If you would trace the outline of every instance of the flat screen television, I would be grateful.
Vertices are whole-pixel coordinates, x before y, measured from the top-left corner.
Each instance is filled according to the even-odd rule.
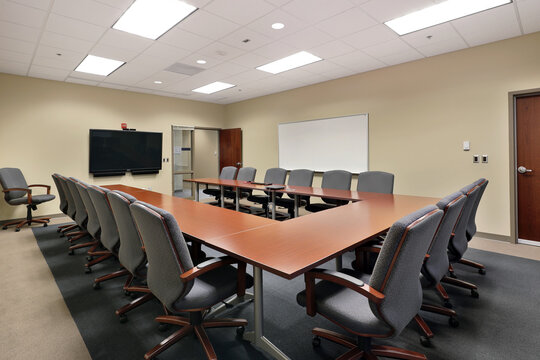
[[[96,176],[117,175],[130,171],[134,174],[151,173],[157,173],[162,167],[162,133],[150,132],[133,131],[90,129],[89,138],[89,172]]]

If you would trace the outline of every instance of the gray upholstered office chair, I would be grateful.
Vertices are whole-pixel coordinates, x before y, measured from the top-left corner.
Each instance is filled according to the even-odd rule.
[[[59,208],[64,214],[69,216],[68,211],[69,206],[66,191],[70,192],[66,188],[65,181],[62,175],[55,173],[52,176],[52,177],[58,192],[60,200]],[[75,224],[66,224],[58,227],[56,232],[68,231],[73,229],[78,226]]]
[[[343,170],[333,170],[324,172],[321,187],[324,188],[331,189],[350,190],[352,175],[350,172]],[[306,205],[306,210],[312,212],[316,212],[326,210],[338,206],[343,205],[348,203],[350,201],[332,199],[326,198],[321,198],[325,203],[314,203]]]
[[[77,224],[74,220],[76,212],[76,208],[74,199],[69,188],[67,184],[67,177],[63,176],[64,175],[57,174],[57,178],[60,182],[63,189],[67,204],[66,215],[75,222],[72,224],[68,224],[65,226],[60,227],[56,231],[61,233],[60,236],[63,237],[67,233],[78,228]]]
[[[0,171],[0,183],[3,189],[4,197],[5,201],[10,205],[16,206],[21,205],[26,205],[27,209],[27,215],[25,220],[9,222],[3,225],[3,229],[5,230],[12,225],[16,225],[15,230],[17,232],[26,224],[30,225],[33,223],[40,223],[46,227],[51,217],[32,218],[32,210],[36,210],[38,204],[52,200],[56,197],[50,193],[50,186],[39,184],[28,185],[20,169],[16,168],[2,168]],[[42,187],[46,188],[47,194],[33,195],[31,187]]]
[[[252,167],[243,167],[238,170],[236,180],[242,181],[251,182],[255,180],[256,173],[256,169]],[[239,189],[239,199],[246,198],[252,194],[252,190],[246,189]],[[230,199],[236,199],[236,192],[233,188],[229,190],[225,190],[224,197]]]
[[[95,251],[100,245],[100,236],[101,228],[97,214],[93,204],[88,193],[88,188],[90,185],[79,180],[75,184],[75,185],[79,193],[79,195],[84,205],[87,216],[86,229],[87,233],[91,236],[92,240],[82,244],[73,245],[69,247],[69,254],[73,256],[74,250],[81,248],[90,247],[92,248],[87,252],[91,253]]]
[[[394,185],[394,174],[386,172],[378,171],[367,171],[358,174],[357,191],[366,192],[383,193],[392,194]]]
[[[120,318],[121,323],[127,321],[126,313],[131,310],[155,298],[146,284],[146,255],[143,249],[140,237],[130,211],[130,205],[136,201],[136,198],[126,193],[116,190],[109,192],[107,195],[118,230],[120,241],[120,246],[118,252],[118,258],[123,267],[128,270],[130,274],[123,288],[126,293],[140,293],[144,294],[117,310],[116,313]]]
[[[234,180],[236,176],[237,172],[237,168],[233,166],[225,166],[227,167],[223,167],[219,176],[219,179],[226,180]],[[214,196],[217,201],[218,201],[218,205],[220,205],[220,189],[210,188],[209,189],[207,184],[207,188],[203,190],[203,193],[209,195]]]
[[[381,250],[372,275],[359,278],[355,276],[352,270],[348,273],[319,269],[315,269],[305,274],[306,289],[297,295],[297,302],[306,309],[308,315],[313,316],[318,313],[355,335],[353,339],[332,331],[317,328],[313,329],[314,338],[312,343],[319,346],[321,336],[351,349],[339,359],[373,359],[377,356],[407,359],[427,359],[424,355],[410,351],[387,346],[371,345],[371,338],[392,338],[397,336],[413,318],[417,318],[422,302],[422,291],[419,279],[420,270],[427,251],[443,215],[443,211],[432,205],[410,214],[395,222],[390,229]]]
[[[295,169],[290,172],[289,177],[287,183],[288,186],[302,186],[311,187],[313,181],[314,171],[305,169]],[[278,206],[287,208],[290,218],[294,218],[295,216],[294,212],[295,208],[294,203],[294,198],[286,194],[285,196],[276,198],[276,205]],[[299,207],[308,205],[310,202],[309,196],[299,196]]]
[[[76,185],[78,181],[77,179],[71,177],[66,179],[66,183],[67,187],[71,194],[75,208],[75,215],[73,219],[81,230],[73,232],[66,233],[70,243],[74,242],[89,235],[87,228],[88,213]]]
[[[203,313],[214,305],[233,295],[244,296],[245,289],[252,286],[252,278],[246,274],[246,264],[228,257],[216,258],[194,266],[183,235],[174,216],[162,209],[138,201],[130,205],[131,211],[145,248],[148,260],[147,284],[152,292],[173,315],[160,316],[156,318],[157,322],[179,325],[183,327],[145,354],[145,359],[152,359],[193,330],[203,346],[208,359],[218,359],[204,328],[213,327],[245,327],[248,321],[241,319],[204,319]],[[176,316],[185,312],[189,313],[189,318]],[[232,266],[233,262],[238,264],[238,269]]]
[[[286,169],[280,168],[271,168],[267,169],[263,182],[268,185],[273,184],[281,185],[285,183],[287,173]],[[260,194],[252,195],[248,196],[247,200],[261,205],[266,217],[268,217],[268,204],[270,200],[269,197],[269,193],[266,191],[264,195]],[[282,197],[283,193],[276,193],[276,197]]]

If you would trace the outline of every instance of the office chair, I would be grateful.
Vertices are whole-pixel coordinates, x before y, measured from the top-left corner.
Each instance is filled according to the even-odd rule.
[[[243,167],[238,170],[236,180],[250,182],[254,181],[256,174],[256,169],[252,167]],[[228,189],[224,191],[224,198],[236,200],[236,189]],[[239,189],[239,199],[246,198],[252,194],[252,190],[248,189]]]
[[[2,230],[6,230],[10,225],[16,225],[15,230],[17,232],[26,224],[39,223],[46,227],[51,217],[32,218],[32,210],[37,210],[37,205],[55,199],[54,195],[50,194],[50,186],[39,184],[28,185],[20,169],[16,168],[0,168],[0,183],[3,189],[4,197],[5,201],[10,205],[16,206],[19,205],[26,205],[27,209],[27,215],[25,220],[22,220],[5,223]],[[47,194],[32,195],[32,187],[42,187],[46,188]]]
[[[350,190],[352,175],[350,172],[342,170],[333,170],[324,172],[321,187],[324,188],[333,189]],[[321,198],[325,203],[315,203],[306,205],[306,210],[312,212],[317,212],[343,205],[348,203],[350,201],[325,198]]]
[[[89,235],[87,228],[88,214],[76,184],[79,181],[71,177],[66,179],[66,183],[68,190],[71,194],[75,208],[75,214],[73,219],[76,223],[81,230],[64,234],[68,237],[69,242],[72,243],[88,235]]]
[[[295,169],[290,172],[289,177],[287,183],[288,186],[302,186],[311,187],[314,175],[314,171],[305,169]],[[276,205],[287,208],[290,218],[294,218],[295,216],[294,212],[295,208],[294,203],[294,197],[290,196],[287,193],[286,196],[276,198]],[[299,204],[298,205],[299,207],[308,205],[310,202],[310,196],[299,196],[298,199]]]
[[[183,235],[173,215],[164,210],[142,202],[138,201],[130,205],[131,212],[144,245],[148,260],[147,284],[152,292],[173,315],[160,316],[154,319],[158,322],[183,326],[144,355],[145,359],[152,359],[191,332],[195,332],[203,347],[208,359],[218,359],[204,328],[215,327],[246,327],[247,321],[243,319],[204,319],[204,312],[214,305],[233,295],[244,296],[246,288],[251,287],[253,283],[252,277],[246,274],[246,264],[229,257],[215,258],[194,266]],[[176,316],[182,312],[188,312],[188,317]],[[230,265],[237,263],[238,269]]]
[[[136,201],[136,198],[123,192],[115,190],[116,191],[110,191],[107,195],[118,230],[120,241],[120,246],[118,252],[118,258],[123,267],[128,270],[130,274],[123,287],[125,293],[142,293],[143,295],[115,311],[120,318],[120,322],[126,322],[127,318],[126,313],[131,310],[155,298],[146,284],[146,255],[143,250],[141,240],[130,211],[129,205]],[[139,284],[133,284],[136,280]]]
[[[62,175],[55,173],[51,175],[56,187],[59,195],[60,201],[59,207],[62,212],[63,213],[68,216],[68,208],[69,208],[67,196],[65,187],[68,186],[64,184],[64,180],[62,179]],[[66,224],[58,227],[56,232],[62,232],[69,231],[77,227],[77,224]],[[73,214],[74,216],[74,211]]]
[[[276,184],[280,185],[285,184],[287,172],[284,168],[271,168],[267,169],[263,182],[266,184]],[[265,191],[265,195],[252,195],[248,196],[247,200],[261,205],[266,217],[268,217],[268,213],[269,193]],[[275,196],[278,197],[282,197],[283,193],[276,193]]]
[[[72,245],[69,249],[69,254],[72,255],[76,249],[87,247],[91,247],[91,249],[87,252],[91,253],[95,251],[100,245],[100,236],[101,228],[97,214],[93,204],[88,193],[88,188],[90,185],[79,180],[75,184],[76,187],[79,193],[79,195],[84,205],[87,216],[86,229],[87,233],[92,237],[91,241],[82,244]],[[87,258],[91,260],[91,255]]]
[[[335,332],[318,328],[311,330],[314,335],[313,346],[320,346],[320,336],[351,349],[338,359],[374,359],[378,356],[406,359],[427,359],[423,354],[388,346],[371,345],[372,338],[392,338],[397,336],[413,318],[417,320],[422,301],[422,293],[419,277],[421,267],[427,251],[442,217],[443,211],[432,205],[408,215],[395,222],[390,229],[381,250],[371,277],[365,276],[358,278],[352,270],[344,270],[340,272],[321,269],[314,269],[305,274],[306,289],[297,295],[297,302],[305,307],[308,315],[313,316],[318,313],[356,336],[356,340]]]
[[[357,191],[366,192],[383,193],[392,194],[394,185],[394,174],[386,172],[378,171],[367,171],[358,174]]]
[[[238,169],[236,167],[232,166],[225,166],[227,167],[223,167],[219,176],[219,179],[228,180],[234,180]],[[220,189],[208,188],[207,184],[207,188],[203,190],[203,193],[209,195],[214,196],[217,201],[218,201],[218,205],[220,205],[220,196],[221,194]],[[230,188],[226,188],[229,189],[230,191]]]

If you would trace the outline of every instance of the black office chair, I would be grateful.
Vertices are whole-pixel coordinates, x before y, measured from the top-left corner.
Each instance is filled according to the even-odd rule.
[[[321,187],[331,189],[350,190],[351,183],[352,179],[352,175],[350,172],[343,170],[333,170],[324,172]],[[313,203],[306,205],[306,210],[312,212],[317,212],[333,208],[337,206],[340,206],[348,203],[350,201],[344,200],[340,200],[325,198],[321,198],[325,203]]]
[[[357,191],[366,192],[383,193],[392,194],[394,185],[394,174],[386,172],[378,171],[367,171],[358,174]]]
[[[217,327],[246,327],[247,321],[243,319],[205,319],[203,315],[205,311],[216,304],[233,295],[244,296],[246,288],[252,287],[253,282],[252,277],[246,274],[246,264],[228,257],[216,258],[194,266],[183,235],[174,216],[164,210],[142,202],[137,201],[129,206],[144,245],[148,260],[147,284],[152,292],[173,315],[160,316],[154,319],[158,322],[183,326],[180,329],[145,354],[145,359],[152,359],[191,332],[195,332],[203,347],[208,359],[218,359],[204,328]],[[188,317],[180,317],[180,313],[188,314]],[[236,262],[238,269],[232,266]]]
[[[219,174],[219,179],[226,180],[234,180],[236,176],[237,172],[237,168],[233,166],[225,166],[221,171],[220,176]],[[219,187],[218,189],[212,188],[208,188],[208,184],[206,189],[203,189],[203,193],[212,196],[214,196],[217,202],[218,202],[217,205],[220,206],[220,197],[221,193]]]
[[[252,167],[243,167],[238,170],[236,180],[250,182],[254,181],[256,174],[256,169]],[[236,190],[232,189],[226,189],[224,192],[224,198],[236,200]],[[239,188],[239,200],[243,198],[247,198],[252,194],[252,190],[248,189],[243,189]]]
[[[266,171],[265,176],[263,182],[269,185],[273,184],[280,185],[285,184],[287,172],[284,168],[271,168]],[[248,196],[247,200],[261,205],[266,217],[268,217],[268,204],[270,200],[269,193],[265,191],[264,195],[257,194]],[[281,193],[276,193],[275,196],[281,198],[283,194]]]
[[[314,171],[305,169],[295,169],[290,172],[289,177],[287,183],[288,186],[302,186],[311,187],[314,175]],[[285,196],[276,198],[276,205],[278,206],[287,208],[290,219],[295,217],[294,210],[295,212],[294,198],[286,194]],[[308,205],[310,202],[310,196],[298,196],[298,206],[300,207]]]
[[[333,331],[317,328],[313,329],[313,346],[320,346],[320,336],[351,349],[338,359],[358,359],[363,358],[373,360],[378,356],[405,359],[427,359],[423,354],[388,346],[371,345],[372,338],[392,338],[397,336],[412,319],[417,319],[422,302],[422,291],[419,279],[420,270],[427,251],[444,213],[432,204],[395,222],[390,229],[381,250],[371,277],[367,275],[361,277],[351,269],[340,272],[321,269],[315,269],[305,274],[306,289],[297,295],[297,302],[305,307],[309,317],[319,313],[357,338],[353,339]]]
[[[10,205],[16,206],[21,205],[26,205],[27,209],[27,215],[25,220],[22,220],[5,223],[2,228],[5,230],[12,225],[16,225],[15,230],[17,232],[26,224],[39,223],[46,227],[51,217],[32,218],[32,210],[37,210],[37,205],[55,199],[54,195],[50,194],[50,186],[39,184],[28,185],[20,169],[16,168],[2,168],[0,171],[0,183],[3,189],[4,197],[5,201]],[[42,187],[46,188],[47,194],[32,195],[32,187]]]

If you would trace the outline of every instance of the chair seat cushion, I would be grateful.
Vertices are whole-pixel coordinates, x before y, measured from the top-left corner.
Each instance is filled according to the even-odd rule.
[[[312,212],[317,212],[333,208],[337,207],[334,205],[322,203],[314,203],[306,206],[306,210]]]
[[[374,315],[370,307],[368,299],[362,295],[350,289],[328,281],[320,281],[315,285],[316,311],[344,328],[357,334],[366,334],[376,336],[384,336],[391,332],[391,327]],[[305,290],[297,294],[297,303],[305,307],[306,303],[306,296]],[[369,281],[369,275],[362,275],[361,280],[368,284]]]
[[[220,195],[220,191],[219,189],[215,189],[210,188],[206,189],[203,189],[203,193],[209,195],[217,197],[221,196]]]
[[[193,280],[193,286],[186,296],[176,301],[173,305],[173,310],[179,311],[194,309],[208,308],[229,297],[235,294],[237,290],[237,269],[232,266],[225,266],[204,274]],[[246,289],[253,286],[253,279],[250,275],[246,274]]]
[[[269,200],[269,196],[265,195],[252,195],[247,198],[248,202],[249,201],[260,204],[268,204]]]
[[[228,190],[224,192],[224,196],[225,198],[234,199],[236,198],[236,193],[237,192]],[[239,198],[245,198],[250,196],[252,194],[249,192],[240,190],[239,193]]]
[[[276,205],[288,208],[294,208],[294,199],[286,198],[276,198]],[[306,200],[302,199],[299,199],[299,207],[304,206],[307,204]]]
[[[32,204],[35,205],[55,199],[55,195],[51,194],[43,194],[39,195],[33,195],[32,198]],[[26,196],[21,198],[17,198],[9,200],[9,204],[12,205],[16,205],[27,204],[28,200]]]

